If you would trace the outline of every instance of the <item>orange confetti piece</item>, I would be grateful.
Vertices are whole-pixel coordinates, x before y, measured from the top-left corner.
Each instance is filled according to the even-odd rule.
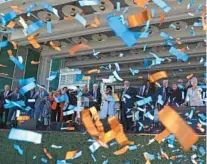
[[[113,98],[114,96],[115,101],[120,101],[119,97],[117,93],[114,93]]]
[[[91,115],[89,110],[84,110],[81,112],[82,118],[82,120],[85,127],[88,133],[92,136],[99,136],[99,133],[94,124],[91,118]]]
[[[69,21],[74,20],[74,18],[70,16],[63,16],[65,17],[62,19],[67,20]]]
[[[155,136],[154,139],[159,143],[165,138],[170,135],[170,133],[166,128],[165,130]]]
[[[199,131],[204,132],[205,130],[206,129],[202,128],[202,124],[198,123],[196,129],[201,130]]]
[[[1,64],[0,63],[0,67],[4,67],[4,68],[8,66]]]
[[[8,56],[11,57],[13,57],[13,54],[11,50],[6,51],[8,52]]]
[[[31,119],[30,118],[30,116],[18,116],[17,119],[19,121],[23,121]]]
[[[125,146],[119,150],[116,151],[112,154],[116,155],[120,155],[124,154],[128,151],[129,147],[127,144],[126,146]]]
[[[6,26],[9,28],[13,28],[16,24],[16,22],[14,21],[10,21],[8,25]]]
[[[90,74],[95,73],[100,73],[100,69],[91,69],[93,70],[90,70],[86,73]]]
[[[149,79],[151,83],[155,82],[163,78],[167,78],[168,76],[166,71],[162,71],[155,73],[149,76]]]
[[[207,25],[205,17],[206,17],[206,12],[207,8],[206,6],[203,10],[202,15],[202,20],[203,30],[207,30]]]
[[[31,64],[36,65],[40,63],[40,61],[31,61]]]
[[[151,164],[150,160],[147,155],[149,154],[146,152],[143,153],[143,154],[146,161],[146,164]]]
[[[94,23],[92,24],[88,24],[87,27],[99,27],[101,25],[99,20],[97,16],[95,16],[94,19]]]
[[[179,40],[176,40],[177,45],[178,44],[182,44],[183,43]]]
[[[69,51],[69,52],[72,56],[73,55],[78,51],[82,49],[90,49],[91,47],[85,44],[80,44],[73,46]]]
[[[194,144],[198,141],[199,137],[198,136],[195,132],[180,116],[177,112],[170,107],[168,106],[166,106],[158,113],[159,119],[166,128],[172,133],[173,133],[179,142],[183,147],[185,151],[189,150],[193,144]]]
[[[171,156],[170,158],[171,160],[175,160],[176,158],[176,156]]]
[[[17,6],[10,6],[12,9],[13,10],[18,13],[22,13],[21,9]]]
[[[163,11],[160,15],[160,26],[163,24],[165,16],[164,12]]]
[[[72,131],[76,130],[75,129],[75,127],[67,127],[67,130]]]
[[[16,42],[12,41],[10,41],[12,44],[15,50],[16,49],[18,48]]]
[[[35,48],[40,48],[41,47],[39,43],[37,41],[35,37],[36,36],[31,35],[27,38],[31,45]]]
[[[91,79],[90,76],[83,76],[83,79],[81,80],[90,80]]]
[[[68,151],[65,156],[66,161],[67,160],[71,159],[76,155],[77,151]]]
[[[113,138],[114,140],[116,135],[115,132],[112,130],[108,131],[108,132],[104,134],[104,136],[99,139],[103,142],[106,143],[107,143],[113,140]]]
[[[46,148],[44,148],[44,151],[45,155],[49,158],[47,159],[52,159],[53,158],[51,154],[48,152]]]
[[[128,26],[131,28],[134,27],[145,24],[149,19],[150,21],[152,17],[151,15],[151,11],[149,8],[139,13],[131,15],[132,16],[127,17],[127,20],[129,24]]]
[[[186,76],[187,79],[191,79],[194,75],[195,74],[188,74],[190,75]]]
[[[136,6],[144,8],[149,1],[150,0],[134,0],[134,2],[138,5]]]
[[[56,44],[52,41],[49,42],[49,43],[51,47],[58,51],[61,51],[61,48]]]

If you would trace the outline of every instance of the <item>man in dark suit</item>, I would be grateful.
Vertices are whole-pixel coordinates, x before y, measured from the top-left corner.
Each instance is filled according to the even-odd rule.
[[[8,122],[7,121],[9,109],[6,109],[4,108],[5,100],[8,99],[10,100],[11,99],[11,95],[12,91],[10,91],[10,87],[9,85],[5,85],[4,87],[4,91],[2,93],[1,91],[0,98],[0,122],[3,122],[2,118],[3,120],[3,113],[5,113],[5,118],[4,123]]]
[[[167,81],[166,79],[162,81],[162,87],[158,89],[157,100],[158,98],[158,96],[161,95],[162,97],[162,101],[163,99],[164,104],[160,106],[160,110],[161,109],[168,103],[168,100],[170,96],[171,91],[170,93],[170,88],[168,86],[168,79]]]
[[[11,93],[11,101],[15,101],[14,102],[22,100],[23,102],[24,100],[24,96],[19,93],[19,87],[16,87],[14,91],[14,92]],[[8,124],[11,123],[13,115],[17,113],[16,112],[17,110],[21,110],[19,107],[15,106],[16,107],[11,107],[13,108],[9,109],[8,118],[7,122]],[[15,117],[16,119],[16,114]]]
[[[120,107],[121,113],[121,122],[123,126],[125,131],[130,130],[130,128],[132,127],[133,121],[132,123],[132,119],[131,115],[132,117],[131,109],[135,106],[136,98],[136,90],[134,88],[130,87],[130,85],[129,81],[125,81],[124,84],[124,88],[121,95]]]
[[[102,96],[100,92],[100,89],[97,84],[93,84],[93,89],[90,91],[89,92],[90,95],[89,100],[90,101],[89,104],[90,107],[95,106],[98,112],[99,110],[100,112],[100,108],[102,100]]]
[[[25,100],[25,105],[31,108],[27,114],[28,115],[32,118],[34,118],[34,112],[35,100],[34,95],[35,97],[35,89],[31,89],[30,91],[25,94],[26,99]]]

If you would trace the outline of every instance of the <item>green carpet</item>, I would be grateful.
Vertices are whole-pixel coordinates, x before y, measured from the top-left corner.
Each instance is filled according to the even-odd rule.
[[[87,134],[76,133],[50,132],[41,132],[43,135],[42,144],[37,145],[37,144],[15,141],[8,140],[8,131],[4,130],[0,130],[0,164],[39,164],[44,163],[39,160],[43,157],[47,158],[43,152],[43,148],[47,148],[50,153],[53,157],[53,159],[48,161],[47,163],[55,164],[57,159],[59,160],[63,160],[67,151],[78,150],[78,151],[82,150],[83,153],[82,156],[76,159],[67,161],[68,163],[79,164],[93,164],[94,162],[90,154],[90,150],[87,148],[92,144],[86,141],[90,138]],[[100,164],[107,159],[109,164],[120,164],[130,162],[130,164],[145,164],[145,160],[143,154],[145,152],[156,155],[156,159],[151,162],[153,164],[169,164],[171,160],[164,159],[160,160],[157,159],[157,153],[160,152],[160,148],[170,156],[175,155],[184,155],[185,157],[176,160],[183,164],[188,164],[192,163],[190,156],[194,154],[200,155],[198,150],[194,152],[192,150],[186,153],[182,151],[178,142],[175,143],[176,148],[172,149],[167,146],[167,141],[163,143],[159,144],[155,142],[148,146],[147,144],[149,140],[153,138],[153,136],[146,136],[128,135],[129,139],[135,142],[135,144],[139,144],[138,149],[133,151],[129,151],[123,155],[117,156],[113,155],[113,152],[121,148],[121,146],[117,145],[112,146],[107,149],[100,147],[94,154],[98,164]],[[24,155],[19,155],[13,147],[14,143],[18,144],[24,151]],[[205,150],[205,137],[200,137],[199,141],[196,145],[197,147],[202,146]],[[62,149],[57,149],[51,148],[51,144],[59,145],[63,146]],[[172,150],[178,149],[179,147],[181,151],[173,153]],[[205,164],[206,162],[205,155],[199,159],[203,159]],[[33,161],[33,156],[37,157]],[[171,161],[174,163],[176,161]]]

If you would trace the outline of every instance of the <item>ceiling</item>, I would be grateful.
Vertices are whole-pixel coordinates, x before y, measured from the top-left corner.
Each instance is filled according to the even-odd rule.
[[[164,23],[160,26],[160,14],[164,11],[153,2],[149,1],[148,7],[155,10],[155,14],[150,23],[150,36],[145,39],[138,39],[136,44],[133,47],[129,48],[122,42],[108,26],[106,18],[107,14],[112,13],[118,15],[122,14],[127,7],[128,9],[124,15],[124,19],[131,15],[143,11],[144,9],[136,6],[133,2],[133,0],[119,0],[121,7],[121,11],[116,11],[116,0],[102,0],[102,5],[81,7],[77,0],[63,0],[59,1],[53,0],[44,0],[49,4],[56,8],[58,11],[60,18],[56,17],[55,15],[44,10],[40,7],[32,10],[32,14],[29,18],[24,12],[21,15],[28,25],[38,19],[45,21],[49,19],[52,21],[53,30],[52,34],[48,33],[46,26],[37,31],[41,33],[36,40],[42,45],[40,49],[42,57],[51,58],[62,58],[62,67],[79,68],[86,74],[88,70],[111,64],[113,69],[109,70],[102,70],[97,76],[97,80],[101,80],[101,78],[108,78],[114,70],[114,64],[115,62],[119,63],[121,70],[117,73],[125,80],[129,80],[135,84],[138,80],[147,78],[148,74],[161,70],[166,70],[169,74],[169,78],[172,82],[178,78],[184,79],[188,74],[193,73],[201,79],[206,68],[205,68],[204,64],[206,60],[206,41],[205,43],[206,34],[202,27],[193,27],[194,22],[199,22],[201,18],[201,12],[195,12],[201,4],[205,7],[205,2],[202,0],[196,0],[190,9],[186,9],[190,1],[184,1],[180,4],[174,0],[168,0],[164,1],[173,9],[169,13],[165,13]],[[186,62],[177,61],[175,57],[169,53],[170,46],[164,43],[164,38],[160,37],[160,32],[165,32],[174,38],[173,42],[178,49],[185,48],[185,53],[189,55],[189,60]],[[27,6],[35,3],[40,5],[42,1],[26,0],[28,1],[19,0],[5,3],[0,6],[0,11],[4,13],[11,11],[10,5],[17,5],[22,11],[26,11]],[[76,13],[82,14],[89,24],[93,23],[95,14],[98,18],[101,24],[98,28],[85,27],[75,20],[64,20],[64,16],[72,16]],[[15,27],[15,31],[11,34],[10,39],[17,42],[20,45],[31,46],[22,32],[23,28],[19,23]],[[149,69],[144,69],[143,60],[148,59],[150,63],[154,57],[148,53],[150,52],[154,53],[159,57],[167,59],[161,64],[156,66],[153,66]],[[86,49],[79,51],[74,55],[69,55],[69,49],[80,43],[84,43],[90,45],[91,49]],[[54,41],[57,45],[61,47],[61,51],[56,51],[49,45],[49,41]],[[143,31],[145,24],[131,29],[133,32]],[[132,75],[129,70],[129,68],[138,69],[140,73],[137,75]],[[97,57],[93,56],[93,49],[101,54]],[[179,37],[181,44],[175,42]],[[118,85],[123,82],[118,81],[114,84]],[[201,58],[204,58],[204,62],[200,63]],[[172,24],[176,26],[176,29],[171,27]],[[144,46],[146,46],[146,51],[142,50]],[[121,52],[124,57],[119,57]]]

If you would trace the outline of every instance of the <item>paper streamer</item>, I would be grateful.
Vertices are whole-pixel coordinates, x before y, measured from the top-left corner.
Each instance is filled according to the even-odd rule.
[[[124,154],[128,151],[129,147],[127,144],[126,146],[125,146],[119,150],[116,151],[112,154],[116,155],[120,155]]]
[[[100,5],[100,0],[80,0],[82,1],[78,1],[81,7],[82,6],[89,6]]]
[[[26,12],[28,17],[31,15],[32,9],[37,8],[40,6],[37,4],[32,4],[28,6],[26,10]]]
[[[73,18],[76,20],[80,23],[85,27],[87,24],[87,22],[85,18],[80,15],[81,14],[76,13],[75,17]]]
[[[19,145],[15,144],[13,144],[15,150],[16,149],[20,155],[23,155],[23,149],[21,149]]]
[[[36,85],[33,81],[32,83],[30,83],[26,85],[21,88],[20,88],[19,92],[21,92],[19,93],[23,95],[32,89],[33,89],[37,86]]]
[[[11,21],[17,17],[16,12],[14,11],[12,11],[8,13],[3,15],[0,19],[0,23],[1,22],[3,27],[7,27],[5,26]]]
[[[116,2],[117,7],[117,11],[120,11],[121,5],[121,3],[120,2]]]
[[[35,36],[32,35],[27,38],[31,45],[35,48],[40,48],[41,47],[39,43],[37,41],[35,37]]]
[[[27,30],[27,34],[31,34],[35,32],[41,28],[43,27],[43,21],[41,20],[39,20],[35,22],[28,26]]]
[[[35,82],[36,81],[34,77],[30,77],[32,78],[20,79],[19,80],[19,84],[20,86],[24,86],[32,82]]]
[[[9,50],[7,51],[11,61],[21,70],[25,69],[24,68],[23,62],[22,64],[21,61],[18,60],[18,59],[14,57],[11,50]]]
[[[76,155],[77,151],[68,151],[65,156],[65,159],[68,160],[72,159],[75,155]]]
[[[98,69],[91,69],[93,70],[89,70],[87,73],[87,74],[100,73],[100,70]]]
[[[190,149],[192,145],[196,143],[197,142],[199,138],[198,136],[190,126],[181,118],[179,114],[170,107],[169,106],[165,106],[158,114],[159,115],[159,119],[162,123],[167,129],[168,130],[175,135],[175,136],[184,149],[186,151]]]
[[[8,41],[6,40],[1,42],[0,43],[0,48],[2,48],[7,47],[8,43]]]
[[[17,13],[21,13],[20,14],[22,13],[21,9],[17,6],[10,6],[12,9],[13,10]]]
[[[124,80],[118,75],[119,74],[115,71],[113,71],[113,75],[115,76],[117,80],[122,81]]]
[[[59,13],[58,15],[58,10],[48,4],[44,2],[42,2],[42,4],[43,8],[50,12],[54,14],[58,17],[60,18]]]
[[[151,12],[151,11],[148,7],[147,9],[139,13],[135,14],[132,15],[127,17],[128,25],[130,28],[134,27],[139,26],[146,23],[149,19],[150,21],[152,17]]]
[[[49,42],[49,43],[51,47],[58,51],[61,51],[61,48],[56,44],[52,41]]]
[[[171,7],[170,7],[162,0],[151,0],[156,4],[166,13],[168,13],[171,9]]]
[[[52,155],[50,154],[46,148],[44,148],[44,152],[45,154],[48,158],[49,159],[53,159]]]
[[[129,69],[133,76],[139,73],[139,70],[137,69],[130,69],[132,68]]]
[[[12,128],[10,131],[8,139],[13,140],[28,142],[32,142],[38,144],[40,144],[42,140],[42,134],[34,132],[28,130],[24,130],[20,129]]]
[[[79,44],[74,46],[69,50],[69,54],[74,55],[76,52],[81,50],[82,49],[88,49],[92,48],[88,45],[84,44]]]
[[[155,73],[149,76],[149,79],[151,83],[153,83],[163,78],[167,78],[168,76],[166,71],[162,71]]]
[[[16,22],[14,21],[10,21],[7,26],[9,28],[13,28],[16,24]]]

